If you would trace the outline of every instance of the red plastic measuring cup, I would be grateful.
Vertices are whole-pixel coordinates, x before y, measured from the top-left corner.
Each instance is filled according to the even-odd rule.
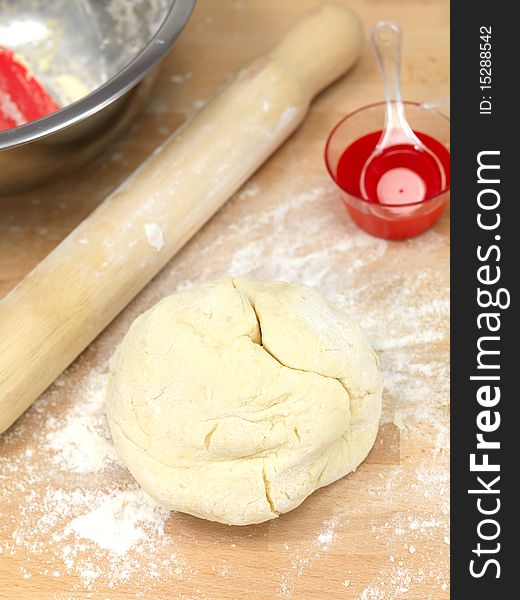
[[[419,165],[414,163],[414,153],[395,148],[393,163],[391,153],[386,163],[388,171],[384,176],[385,185],[383,201],[372,196],[369,200],[362,197],[359,185],[360,175],[363,167],[378,141],[384,124],[385,103],[378,103],[366,106],[350,114],[337,124],[329,136],[325,150],[325,161],[330,174],[340,189],[343,201],[349,213],[358,226],[372,235],[389,239],[404,239],[418,235],[431,227],[440,217],[449,199],[450,164],[449,143],[449,119],[440,113],[422,108],[418,103],[406,102],[406,113],[413,130],[421,140],[441,161],[446,174],[446,187],[425,198],[425,190],[430,189],[427,172],[418,172]],[[379,180],[382,174],[377,173]]]

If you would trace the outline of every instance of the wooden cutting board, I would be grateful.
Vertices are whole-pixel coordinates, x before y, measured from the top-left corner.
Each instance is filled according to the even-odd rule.
[[[315,598],[440,600],[449,597],[449,432],[448,428],[449,326],[449,217],[446,213],[432,232],[402,243],[382,241],[361,233],[347,217],[323,164],[323,144],[334,122],[351,110],[381,97],[381,82],[369,47],[354,70],[319,98],[302,128],[186,247],[15,426],[0,439],[0,599],[130,598],[228,599]],[[112,453],[103,418],[103,393],[108,359],[134,317],[165,295],[185,286],[231,274],[308,282],[358,317],[380,354],[386,382],[382,426],[373,451],[357,472],[311,496],[300,508],[269,523],[244,528],[226,527],[178,514],[168,515],[149,504]],[[148,108],[125,137],[74,177],[26,194],[0,200],[0,295],[6,293],[174,129],[183,123],[235,71],[273,45],[300,13],[316,0],[199,0],[193,19],[165,64]],[[358,0],[350,2],[368,27],[378,19],[392,19],[404,29],[403,84],[405,98],[419,100],[442,98],[449,93],[449,6],[447,0]]]

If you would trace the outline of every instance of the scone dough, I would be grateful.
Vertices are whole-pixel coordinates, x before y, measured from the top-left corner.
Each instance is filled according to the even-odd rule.
[[[108,418],[117,452],[142,487],[159,502],[168,508],[227,524],[242,525],[263,522],[295,508],[315,490],[338,479],[355,469],[365,459],[376,437],[381,411],[382,381],[377,358],[361,328],[310,287],[280,282],[262,282],[241,278],[202,285],[168,296],[135,320],[113,357],[107,399]]]

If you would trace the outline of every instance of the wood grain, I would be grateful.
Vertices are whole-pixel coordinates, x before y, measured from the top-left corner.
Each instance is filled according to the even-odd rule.
[[[402,243],[388,243],[361,236],[344,213],[324,170],[322,152],[327,133],[340,117],[362,104],[381,98],[381,86],[374,59],[368,49],[351,74],[319,97],[303,127],[206,226],[90,348],[74,364],[62,379],[0,441],[0,599],[125,598],[129,597],[199,599],[341,598],[365,600],[395,598],[419,600],[448,598],[448,474],[447,427],[448,325],[445,308],[448,292],[449,214],[427,236]],[[31,520],[46,515],[42,502],[46,489],[106,490],[129,485],[130,478],[122,469],[85,475],[59,470],[38,437],[45,419],[58,418],[73,405],[85,378],[107,360],[134,316],[177,287],[222,276],[234,269],[257,276],[297,278],[321,285],[328,296],[338,296],[359,318],[380,352],[387,382],[383,423],[374,450],[355,474],[316,493],[298,509],[270,523],[246,528],[229,528],[174,514],[166,522],[167,552],[183,558],[181,566],[151,580],[139,571],[113,588],[103,576],[86,586],[74,569],[67,570],[51,539],[33,539],[43,543],[36,549],[16,542],[12,535],[31,509]],[[301,12],[317,2],[313,0],[199,0],[193,19],[163,67],[150,105],[125,137],[76,175],[27,194],[0,199],[0,295],[6,293],[114,189],[139,163],[240,68],[272,46]],[[404,29],[403,84],[405,98],[419,100],[445,97],[449,90],[449,9],[446,0],[359,0],[347,3],[357,10],[366,26],[382,18],[398,21]],[[107,568],[104,555],[91,554],[100,571]],[[403,303],[404,316],[395,317],[398,304]],[[173,76],[191,73],[181,84]],[[288,253],[287,263],[279,256]]]

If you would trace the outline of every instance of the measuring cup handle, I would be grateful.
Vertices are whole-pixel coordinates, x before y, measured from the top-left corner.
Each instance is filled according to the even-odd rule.
[[[380,21],[373,26],[370,33],[370,37],[383,78],[386,103],[386,119],[385,130],[387,134],[395,136],[404,131],[409,135],[414,135],[404,116],[404,109],[400,89],[401,30],[396,23],[385,21]],[[383,146],[390,145],[390,140],[384,140]],[[392,139],[392,143],[399,143],[398,139]]]

